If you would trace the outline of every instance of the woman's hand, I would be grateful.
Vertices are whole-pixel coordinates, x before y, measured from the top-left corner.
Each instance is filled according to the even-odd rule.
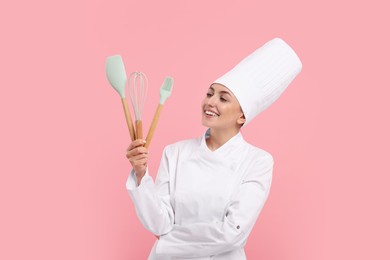
[[[138,186],[140,182],[146,171],[148,155],[148,150],[144,147],[143,146],[146,142],[147,141],[141,139],[137,139],[131,143],[127,149],[127,153],[126,156],[129,160],[135,172],[137,178],[138,184]]]

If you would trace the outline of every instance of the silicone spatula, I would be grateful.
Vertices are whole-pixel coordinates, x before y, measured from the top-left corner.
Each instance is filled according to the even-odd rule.
[[[173,83],[173,78],[171,77],[166,77],[160,89],[160,100],[154,115],[154,117],[150,127],[148,133],[146,140],[145,147],[148,148],[150,144],[152,138],[156,129],[157,125],[163,106],[165,102],[171,94],[172,93]]]
[[[111,85],[119,94],[121,98],[124,111],[129,131],[130,136],[132,141],[136,140],[135,134],[132,117],[129,111],[128,104],[125,97],[125,89],[127,78],[125,68],[122,59],[120,55],[115,55],[113,56],[109,56],[106,61],[106,74],[107,78]]]

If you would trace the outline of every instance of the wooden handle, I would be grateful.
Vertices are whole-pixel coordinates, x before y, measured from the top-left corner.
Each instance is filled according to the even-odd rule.
[[[162,104],[159,104],[155,112],[155,114],[149,130],[147,135],[145,147],[148,148],[150,144],[152,138],[156,129],[157,125],[163,106]]]
[[[126,119],[126,120],[128,127],[129,133],[132,141],[134,141],[136,137],[134,128],[133,123],[133,121],[130,112],[129,113],[128,103],[127,103],[125,98],[121,98],[124,111]]]
[[[142,126],[142,121],[140,120],[136,120],[136,133],[137,139],[143,139]]]

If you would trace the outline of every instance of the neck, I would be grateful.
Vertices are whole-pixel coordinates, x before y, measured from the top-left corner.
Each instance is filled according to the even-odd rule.
[[[233,137],[238,134],[239,130],[240,129],[230,129],[232,130],[226,129],[216,129],[210,128],[210,135],[208,139],[206,139],[206,143],[209,149],[213,151],[217,149],[223,145]]]

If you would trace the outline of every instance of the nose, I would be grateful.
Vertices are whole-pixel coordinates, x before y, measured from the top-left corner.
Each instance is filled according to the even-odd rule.
[[[216,96],[217,95],[215,95],[211,96],[211,97],[207,99],[206,104],[212,107],[214,107],[216,104],[216,99],[217,101]]]

